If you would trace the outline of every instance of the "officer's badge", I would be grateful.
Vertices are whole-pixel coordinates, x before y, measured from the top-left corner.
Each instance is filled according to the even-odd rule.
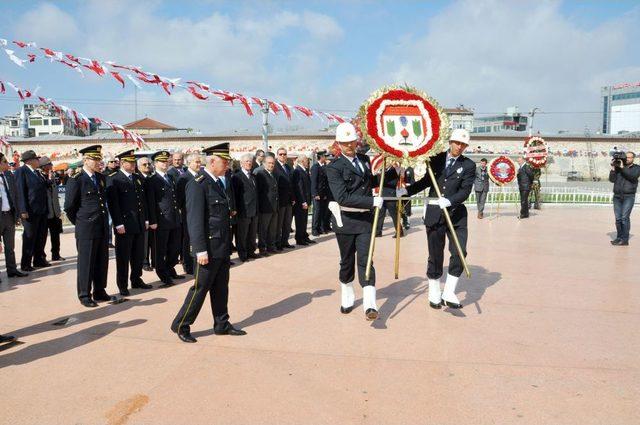
[[[461,174],[463,171],[463,169],[464,168],[460,167],[455,171],[459,174]]]

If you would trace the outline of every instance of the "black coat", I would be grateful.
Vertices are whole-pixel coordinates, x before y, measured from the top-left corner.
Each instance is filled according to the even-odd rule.
[[[531,186],[534,180],[534,174],[532,169],[529,164],[526,163],[521,166],[517,172],[517,176],[518,186],[520,191],[526,191],[531,189]]]
[[[145,221],[147,221],[147,203],[142,178],[136,174],[132,174],[132,180],[128,177],[121,170],[112,174],[107,177],[107,193],[108,207],[114,228],[121,225],[125,225],[125,232],[128,234],[136,234],[145,232]]]
[[[279,206],[282,207],[291,206],[295,199],[295,195],[293,181],[293,170],[289,164],[285,163],[284,167],[276,160],[275,162],[274,175],[277,176],[278,184],[278,190]]]
[[[229,197],[207,172],[204,172],[188,183],[186,189],[187,226],[194,259],[199,252],[207,252],[210,258],[217,259],[227,259],[231,256],[230,219],[230,206]]]
[[[398,187],[399,176],[398,173],[394,167],[390,167],[385,171],[384,185],[382,189],[382,196],[389,197],[396,197],[396,190]]]
[[[319,163],[315,163],[310,170],[311,190],[311,194],[312,198],[318,196],[323,200],[327,199],[329,194],[328,180],[326,174],[326,165],[323,166]]]
[[[181,210],[184,218],[186,214],[186,188],[187,184],[195,178],[195,177],[189,170],[178,177],[176,181],[176,188],[175,188],[178,205]]]
[[[338,227],[332,214],[332,228],[336,233],[353,234],[370,233],[372,229],[373,213],[373,203],[372,188],[378,185],[378,179],[372,175],[369,159],[366,155],[357,154],[358,159],[364,168],[364,172],[354,166],[351,161],[342,155],[337,158],[326,167],[328,182],[333,199],[341,206],[370,210],[365,212],[341,212],[343,227]]]
[[[308,171],[300,166],[296,166],[293,171],[292,176],[292,181],[294,186],[294,190],[295,198],[297,202],[296,206],[301,207],[303,203],[307,203],[308,206],[310,206],[312,201],[311,188],[311,179]]]
[[[19,216],[18,207],[18,195],[16,182],[14,174],[10,170],[3,173],[6,183],[8,187],[7,189],[10,203],[12,208],[11,212],[13,213],[15,219],[17,220]]]
[[[610,171],[609,181],[614,184],[613,189],[613,193],[618,196],[631,195],[635,194],[637,191],[638,182],[640,175],[640,166],[634,164],[620,168],[619,167]]]
[[[28,213],[30,215],[46,215],[48,210],[47,207],[47,186],[46,182],[37,171],[33,173],[26,164],[17,169],[15,174],[17,193],[18,214]]]
[[[147,179],[147,197],[149,205],[149,225],[158,224],[158,230],[171,230],[180,226],[182,220],[175,189],[175,183],[172,178],[167,174],[169,182],[156,173]]]
[[[250,218],[255,217],[258,213],[258,196],[257,179],[253,174],[249,173],[249,178],[245,174],[243,170],[240,170],[232,176],[231,181],[234,194],[237,217],[242,218]]]
[[[68,218],[75,226],[75,235],[76,239],[92,239],[107,238],[109,230],[109,223],[107,208],[105,204],[106,200],[106,180],[105,176],[99,173],[95,173],[98,184],[97,188],[94,184],[90,176],[83,170],[68,179],[66,186],[64,210]]]
[[[253,171],[256,178],[257,187],[258,205],[259,213],[277,213],[279,206],[279,194],[278,177],[273,173],[270,175],[264,168],[260,167]]]
[[[448,208],[451,219],[454,225],[466,224],[467,214],[467,210],[463,203],[469,196],[473,187],[475,176],[476,164],[470,159],[461,154],[445,174],[446,159],[447,152],[443,152],[431,158],[431,166],[442,195],[442,196],[450,201],[452,206]],[[427,205],[424,222],[427,227],[445,223],[445,219],[441,209],[438,205]],[[425,176],[408,187],[407,190],[410,196],[430,187],[429,197],[438,197],[432,185],[429,174],[425,172]]]
[[[169,168],[167,172],[173,179],[176,183],[181,176],[185,174],[188,174],[188,168],[185,166],[183,166],[179,169],[178,169],[174,167]]]

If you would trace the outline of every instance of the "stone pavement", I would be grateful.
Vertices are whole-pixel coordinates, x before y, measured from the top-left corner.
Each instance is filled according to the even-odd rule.
[[[212,319],[207,302],[192,330],[199,343],[183,344],[168,328],[192,281],[167,289],[132,292],[129,302],[85,310],[75,298],[75,245],[72,233],[63,235],[63,254],[68,260],[20,279],[8,279],[3,271],[0,298],[0,333],[17,335],[20,342],[0,347],[0,424],[552,424],[631,424],[640,422],[640,241],[632,237],[630,247],[610,247],[608,234],[614,229],[612,208],[547,208],[520,222],[511,207],[498,219],[477,220],[470,211],[469,261],[473,278],[460,280],[458,295],[465,306],[462,310],[428,308],[425,276],[426,244],[424,228],[414,215],[413,227],[402,241],[400,280],[393,280],[394,240],[388,227],[376,247],[380,320],[365,322],[360,300],[351,315],[339,314],[338,255],[334,237],[322,236],[319,244],[233,267],[231,274],[230,311],[234,323],[249,332],[245,337],[214,336],[211,331]],[[108,292],[116,293],[114,260],[110,261]],[[144,280],[158,287],[156,275],[145,271]],[[636,230],[640,213],[636,210],[631,217]]]

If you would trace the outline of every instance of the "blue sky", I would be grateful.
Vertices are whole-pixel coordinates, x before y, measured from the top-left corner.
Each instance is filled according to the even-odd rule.
[[[307,1],[303,2],[149,1],[127,1],[42,2],[4,1],[0,4],[0,38],[36,41],[41,45],[82,56],[142,66],[161,75],[208,82],[215,87],[351,116],[369,93],[386,84],[407,82],[429,93],[447,107],[463,104],[474,109],[478,115],[503,111],[507,106],[518,105],[523,112],[537,106],[547,113],[536,117],[536,125],[544,131],[597,129],[599,121],[599,88],[603,85],[628,81],[640,81],[640,8],[635,1],[600,2],[514,1]],[[113,80],[86,74],[84,79],[62,65],[39,61],[22,70],[0,54],[0,77],[26,87],[42,86],[41,93],[86,114],[124,123],[134,120],[133,88],[129,83],[123,91]],[[260,119],[247,117],[240,108],[192,99],[188,93],[176,93],[169,98],[158,88],[148,87],[138,93],[138,116],[146,115],[174,125],[212,132],[259,128]],[[275,118],[275,127],[298,126],[317,128],[323,124],[316,120]],[[14,113],[21,103],[11,94],[0,97],[0,114]]]

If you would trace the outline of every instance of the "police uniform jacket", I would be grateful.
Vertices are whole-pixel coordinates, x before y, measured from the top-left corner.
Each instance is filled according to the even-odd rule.
[[[385,175],[384,184],[382,190],[382,196],[389,197],[396,197],[396,189],[398,188],[398,184],[400,177],[395,167],[390,167],[385,171]]]
[[[75,226],[75,235],[76,239],[93,239],[106,238],[109,232],[108,215],[106,204],[106,181],[105,176],[99,173],[95,173],[97,181],[97,187],[93,182],[92,178],[83,170],[68,179],[66,187],[64,210],[68,218]]]
[[[256,216],[258,212],[258,192],[256,176],[249,172],[249,178],[242,169],[240,169],[232,176],[231,180],[232,188],[233,188],[238,217],[243,218],[251,218]]]
[[[158,224],[158,230],[171,230],[180,226],[182,221],[175,189],[175,184],[172,178],[169,174],[165,174],[167,181],[158,172],[147,179],[147,197],[149,205],[149,224]]]
[[[258,201],[258,211],[263,214],[272,213],[278,212],[279,202],[278,177],[273,173],[269,174],[262,166],[253,171],[256,178]]]
[[[442,196],[450,201],[452,205],[448,208],[451,219],[454,225],[466,222],[467,214],[467,210],[463,203],[468,198],[473,187],[475,176],[476,165],[474,161],[461,154],[445,173],[447,152],[443,152],[431,158],[431,166],[442,195]],[[424,222],[427,227],[445,223],[445,219],[441,209],[438,205],[427,205]],[[429,197],[437,197],[435,190],[432,186],[430,177],[427,172],[423,178],[406,188],[410,196],[430,187]]]
[[[326,167],[328,182],[333,199],[341,206],[369,210],[364,212],[341,212],[343,227],[338,227],[332,214],[332,229],[337,233],[350,234],[371,233],[373,217],[373,205],[372,188],[378,185],[378,178],[372,175],[369,159],[366,155],[357,154],[358,161],[363,166],[363,171],[342,154]]]
[[[186,187],[189,182],[195,178],[195,177],[189,170],[181,175],[176,181],[176,194],[178,205],[181,210],[184,218],[186,214]]]
[[[228,193],[205,171],[187,184],[186,191],[187,225],[194,258],[201,252],[207,252],[210,258],[217,259],[227,259],[231,256],[230,219],[230,205]]]
[[[126,234],[136,234],[144,232],[147,219],[147,203],[142,178],[136,174],[131,174],[131,179],[121,170],[111,174],[107,178],[107,193],[108,207],[114,227],[124,225]]]

